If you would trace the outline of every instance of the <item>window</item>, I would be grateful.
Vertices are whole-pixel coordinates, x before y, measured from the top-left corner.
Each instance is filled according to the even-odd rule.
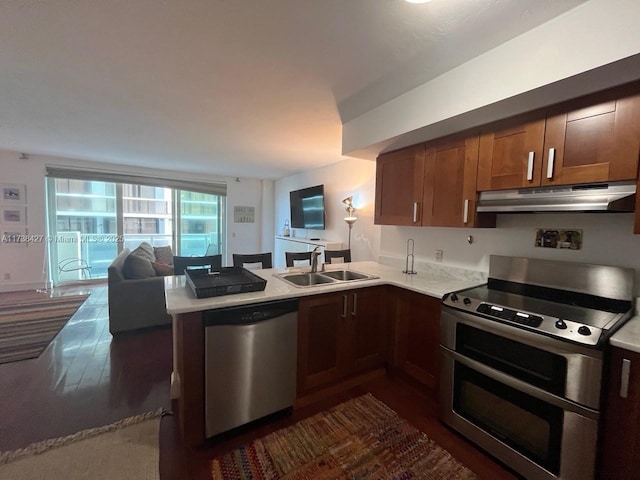
[[[108,267],[123,247],[134,249],[143,241],[155,246],[170,245],[176,255],[190,256],[223,253],[226,200],[226,188],[215,193],[200,192],[203,188],[200,184],[197,191],[189,190],[187,184],[183,188],[160,185],[105,181],[86,178],[62,178],[48,172],[47,186],[48,232],[52,240],[49,245],[49,261],[52,280],[55,285],[65,282],[91,279],[106,278]],[[85,177],[90,174],[82,172]]]

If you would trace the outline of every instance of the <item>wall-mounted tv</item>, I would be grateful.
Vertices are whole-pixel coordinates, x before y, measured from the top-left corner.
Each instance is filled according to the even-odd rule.
[[[291,224],[291,228],[301,228],[317,230],[325,230],[324,193],[324,185],[318,185],[316,186],[290,192],[290,202]]]

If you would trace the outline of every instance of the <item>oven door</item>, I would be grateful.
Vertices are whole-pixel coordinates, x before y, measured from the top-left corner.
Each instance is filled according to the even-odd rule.
[[[439,406],[441,419],[481,447],[530,480],[593,480],[595,463],[599,412],[562,397],[570,387],[571,352],[558,348],[547,348],[535,339],[519,338],[520,332],[501,332],[502,325],[488,325],[488,332],[475,323],[459,316],[460,312],[442,307],[442,330],[440,394]],[[593,358],[594,365],[599,365],[599,358]]]
[[[569,343],[537,333],[457,310],[444,305],[441,309],[441,344],[451,351],[455,351],[482,364],[553,394],[594,410],[599,410],[601,396],[602,352],[595,349]]]

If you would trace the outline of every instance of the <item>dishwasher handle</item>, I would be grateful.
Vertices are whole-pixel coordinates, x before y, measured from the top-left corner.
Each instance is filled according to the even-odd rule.
[[[204,311],[202,317],[204,327],[220,325],[241,325],[252,324],[265,321],[291,313],[297,312],[298,308],[298,299],[284,300],[243,305],[234,307],[229,307]]]

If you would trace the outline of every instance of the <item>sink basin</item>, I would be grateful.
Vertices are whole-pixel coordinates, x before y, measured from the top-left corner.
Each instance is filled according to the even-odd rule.
[[[297,287],[310,287],[319,285],[334,284],[336,283],[379,278],[375,276],[350,270],[331,270],[329,271],[313,273],[309,272],[297,273],[287,273],[274,276]]]
[[[334,280],[318,273],[301,273],[297,274],[293,274],[283,275],[279,277],[297,286],[310,286],[330,283],[334,283]]]
[[[330,271],[322,272],[322,276],[323,275],[339,281],[348,281],[364,279],[373,278],[369,275],[349,270],[340,270],[338,271]]]

